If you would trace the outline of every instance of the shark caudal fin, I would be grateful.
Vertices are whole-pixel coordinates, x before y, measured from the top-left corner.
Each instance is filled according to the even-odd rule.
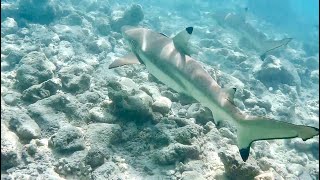
[[[319,135],[319,129],[314,127],[307,126],[301,125],[297,125],[279,121],[274,120],[262,117],[251,117],[244,120],[238,120],[237,134],[237,138],[239,151],[244,162],[248,159],[252,142],[259,140],[281,139],[285,139],[298,137],[304,140],[304,141],[309,139],[315,136]]]
[[[260,56],[260,59],[263,61],[266,57],[266,55],[270,52],[275,50],[288,44],[292,39],[293,38],[283,38],[285,39],[277,40],[268,40],[264,42],[263,41],[263,45],[264,49],[263,52]]]

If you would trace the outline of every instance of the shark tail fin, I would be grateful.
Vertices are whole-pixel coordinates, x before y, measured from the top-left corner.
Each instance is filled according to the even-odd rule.
[[[319,129],[314,127],[301,125],[297,125],[266,118],[262,117],[251,117],[247,118],[239,119],[237,126],[237,141],[240,154],[244,162],[248,159],[252,142],[259,140],[281,139],[285,139],[297,137],[301,138],[305,141],[315,136],[319,135]]]
[[[264,49],[263,53],[260,56],[261,60],[263,61],[266,57],[268,53],[275,50],[288,44],[292,39],[293,38],[283,38],[285,39],[277,40],[268,40],[263,43]]]

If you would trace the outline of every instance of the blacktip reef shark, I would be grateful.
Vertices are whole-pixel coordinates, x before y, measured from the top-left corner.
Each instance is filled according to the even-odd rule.
[[[109,65],[109,69],[131,64],[144,64],[148,71],[155,77],[163,83],[174,90],[192,97],[203,105],[209,108],[212,112],[213,118],[216,124],[225,121],[237,128],[237,144],[241,156],[244,161],[248,160],[251,143],[258,140],[279,139],[299,137],[305,140],[309,139],[319,134],[319,129],[314,127],[292,124],[271,119],[264,117],[251,116],[243,113],[234,105],[233,99],[236,88],[221,88],[217,83],[202,67],[198,62],[186,54],[188,41],[193,31],[193,27],[189,27],[179,33],[175,37],[170,38],[160,33],[145,28],[124,26],[121,31],[124,37],[128,42],[133,52],[116,60]]]
[[[244,12],[239,13],[231,12],[228,13],[224,12],[217,12],[212,14],[212,16],[220,26],[227,28],[230,28],[239,33],[241,37],[249,41],[254,47],[258,52],[261,60],[264,60],[268,54],[275,50],[285,46],[286,45],[293,39],[291,38],[285,38],[280,40],[276,40],[268,39],[266,35],[263,33],[254,28],[251,24],[246,21],[246,16],[248,9],[249,8],[245,8]]]

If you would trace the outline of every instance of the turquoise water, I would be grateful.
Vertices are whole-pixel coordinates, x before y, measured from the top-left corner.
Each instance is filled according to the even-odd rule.
[[[126,0],[122,1],[112,0],[6,0],[1,2],[1,179],[130,179],[215,179],[219,180],[282,179],[294,179],[313,180],[319,179],[319,5],[318,0],[214,0],[210,1],[192,0]]]
[[[279,28],[282,32],[288,32],[291,36],[296,37],[301,40],[310,41],[310,39],[316,39],[316,37],[310,37],[310,34],[314,33],[314,31],[318,31],[317,27],[318,27],[319,18],[318,13],[319,15],[319,2],[311,0],[307,2],[291,0],[285,1],[257,1],[259,2],[253,1],[249,2],[249,6],[252,11],[259,16],[267,20],[274,25]]]

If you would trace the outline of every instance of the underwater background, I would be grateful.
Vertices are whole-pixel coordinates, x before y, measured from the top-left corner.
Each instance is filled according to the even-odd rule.
[[[128,25],[145,27],[172,37],[191,25],[194,29],[190,42],[192,50],[191,57],[197,60],[222,87],[237,87],[234,101],[238,108],[249,114],[269,117],[286,122],[319,127],[319,1],[315,0],[167,0],[62,0],[2,0],[1,5],[1,179],[113,179],[169,179],[198,180],[202,179],[233,180],[270,180],[274,179],[319,180],[319,135],[303,142],[300,138],[256,141],[252,145],[249,159],[245,162],[241,159],[236,142],[236,131],[226,123],[217,129],[210,111],[197,102],[174,91],[149,74],[143,65],[132,65],[111,69],[107,67],[115,60],[131,51],[121,33],[121,26]],[[290,39],[287,43],[278,43],[283,39]]]

